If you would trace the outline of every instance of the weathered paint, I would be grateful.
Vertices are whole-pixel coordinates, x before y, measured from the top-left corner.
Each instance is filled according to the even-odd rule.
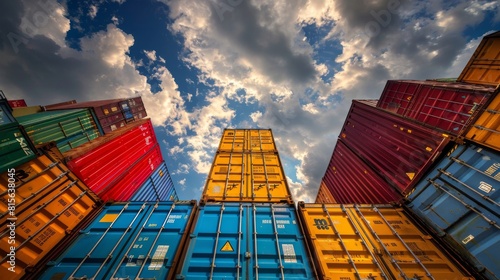
[[[409,203],[407,207],[418,216],[453,248],[475,265],[478,271],[490,279],[495,279],[500,273],[500,261],[495,257],[500,250],[500,189],[500,154],[475,145],[458,145],[435,166],[416,186],[414,191],[408,197]]]
[[[343,127],[339,139],[391,184],[403,195],[410,191],[415,181],[421,176],[440,154],[449,141],[449,136],[400,117],[373,106],[375,102],[367,102],[359,100],[354,100]]]

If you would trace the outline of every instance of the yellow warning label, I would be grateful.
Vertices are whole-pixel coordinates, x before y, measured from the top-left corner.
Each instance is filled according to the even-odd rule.
[[[234,250],[229,241],[227,241],[223,246],[221,249],[221,252],[233,252]]]
[[[107,214],[103,216],[99,222],[112,222],[117,218],[118,214]]]
[[[406,173],[406,174],[409,178],[410,180],[414,180],[413,179],[415,175],[416,174],[412,172],[410,173]]]
[[[431,152],[432,152],[433,149],[430,147],[426,147],[426,151]]]

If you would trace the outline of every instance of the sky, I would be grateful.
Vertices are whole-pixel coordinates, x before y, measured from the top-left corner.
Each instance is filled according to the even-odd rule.
[[[294,201],[313,202],[332,153],[352,99],[378,99],[388,79],[424,79],[457,77],[484,35],[500,29],[499,1],[472,1],[346,0],[342,1],[312,0],[104,0],[72,1],[35,0],[0,1],[0,87],[9,99],[25,99],[28,105],[44,105],[73,99],[80,101],[142,96],[180,199],[199,199],[217,147],[224,128],[272,128]]]

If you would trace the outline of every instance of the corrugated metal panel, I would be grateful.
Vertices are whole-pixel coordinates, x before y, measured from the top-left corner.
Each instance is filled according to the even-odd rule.
[[[173,192],[175,192],[174,185],[167,167],[164,161],[151,175],[143,184],[133,196],[130,201],[169,201],[172,199],[169,199]]]
[[[480,115],[478,119],[466,134],[466,138],[499,151],[500,151],[500,93],[497,92],[496,96],[491,101],[487,107]]]
[[[17,123],[13,123],[11,124],[2,125],[1,128],[2,132],[0,140],[0,174],[8,170],[8,169],[15,168],[20,165],[36,157],[35,152],[29,139],[20,129]]]
[[[282,202],[291,201],[291,196],[281,162],[278,154],[264,153],[216,153],[203,194],[202,200],[211,201],[231,201],[236,202],[240,201],[265,202]]]
[[[221,152],[277,152],[277,151],[272,132],[270,129],[225,129],[222,136],[218,151]]]
[[[316,198],[315,203],[336,203],[335,199],[334,198],[324,182],[322,181],[318,190],[318,192]]]
[[[483,273],[490,279],[496,279],[493,275],[500,276],[500,261],[495,257],[500,250],[500,192],[498,188],[500,184],[500,154],[473,145],[467,146],[457,145],[447,157],[443,158],[435,168],[425,176],[408,198],[411,203],[407,206],[441,236],[445,236],[451,245],[464,256],[474,263],[479,270],[485,269]]]
[[[322,181],[330,191],[335,199],[337,203],[389,203],[401,200],[402,196],[374,170],[369,166],[359,157],[354,153],[341,141],[337,141],[333,154]]]
[[[309,204],[299,203],[299,214],[306,233],[306,238],[310,245],[320,279],[463,279],[472,279],[464,272],[432,242],[431,238],[421,231],[398,209],[393,208],[389,205],[349,205],[327,204]]]
[[[36,145],[47,143],[52,141],[56,142],[59,149],[64,152],[77,147],[98,137],[99,133],[96,125],[89,110],[72,110],[68,111],[60,111],[42,112],[35,114],[18,117],[19,123],[23,126],[31,140]]]
[[[46,110],[63,110],[81,108],[91,108],[104,132],[105,133],[109,133],[121,127],[125,126],[127,122],[143,118],[147,116],[147,114],[141,97],[137,97],[133,98],[115,99],[92,101],[82,102],[71,104],[52,105]]]
[[[175,279],[316,279],[310,263],[308,250],[304,243],[303,235],[298,223],[294,206],[286,204],[214,203],[200,206],[196,223],[193,228],[192,233],[179,269]]]
[[[39,279],[172,279],[176,267],[191,225],[196,209],[196,201],[188,202],[141,203],[137,202],[112,204],[106,206],[99,216],[84,230],[80,234],[74,243],[56,260],[52,262],[48,268]]]
[[[345,122],[339,139],[358,155],[391,184],[395,186],[403,195],[412,189],[412,185],[432,163],[449,141],[448,135],[433,130],[414,123],[370,105],[365,104],[359,100],[354,100]]]
[[[95,192],[99,194],[113,182],[121,178],[129,167],[136,162],[153,147],[158,144],[156,138],[151,122],[149,121],[91,150],[87,153],[71,160],[67,162],[68,167]]]
[[[475,85],[460,83],[451,83],[432,81],[396,80],[389,80],[382,94],[377,106],[400,115],[422,123],[432,128],[436,128],[457,136],[462,135],[468,128],[471,124],[474,117],[492,95],[495,91],[495,87],[482,85]]]
[[[152,126],[150,119],[142,119],[129,124],[112,132],[108,133],[97,138],[74,149],[64,152],[64,158],[66,161],[70,161],[86,154],[93,150],[98,148],[105,144],[118,138],[121,136],[126,134],[133,130],[139,134],[143,131],[147,131],[145,135],[150,136],[150,129]]]
[[[456,81],[480,84],[497,85],[500,83],[500,32],[496,32],[484,37],[458,78]]]
[[[163,160],[159,145],[156,145],[136,162],[131,164],[124,173],[123,176],[118,178],[109,185],[102,191],[97,194],[105,201],[129,201],[132,196],[153,172],[154,170],[158,168]]]
[[[16,208],[13,212],[7,211],[7,216],[1,217],[6,219],[15,218],[15,221],[7,220],[8,225],[15,223],[15,235],[7,225],[3,226],[0,236],[1,267],[2,279],[18,279],[29,273],[27,269],[34,266],[48,253],[52,250],[84,219],[93,212],[100,201],[93,193],[60,163],[52,167],[54,163],[43,157],[27,165],[27,169],[18,169],[16,175],[18,180],[16,184]],[[10,260],[11,246],[15,247],[15,273],[8,270],[12,263],[7,262]]]

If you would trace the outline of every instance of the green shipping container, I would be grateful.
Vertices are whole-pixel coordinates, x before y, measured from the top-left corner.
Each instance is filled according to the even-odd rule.
[[[1,126],[0,147],[0,173],[4,172],[11,168],[14,168],[35,158],[35,153],[32,148],[29,142],[29,139],[26,139],[19,128],[18,123],[13,123]]]
[[[23,116],[17,118],[18,122],[23,126],[27,134],[34,144],[37,145],[54,141],[61,152],[65,152],[77,147],[98,137],[99,133],[98,129],[92,117],[91,112],[87,109],[72,110],[50,111]]]

